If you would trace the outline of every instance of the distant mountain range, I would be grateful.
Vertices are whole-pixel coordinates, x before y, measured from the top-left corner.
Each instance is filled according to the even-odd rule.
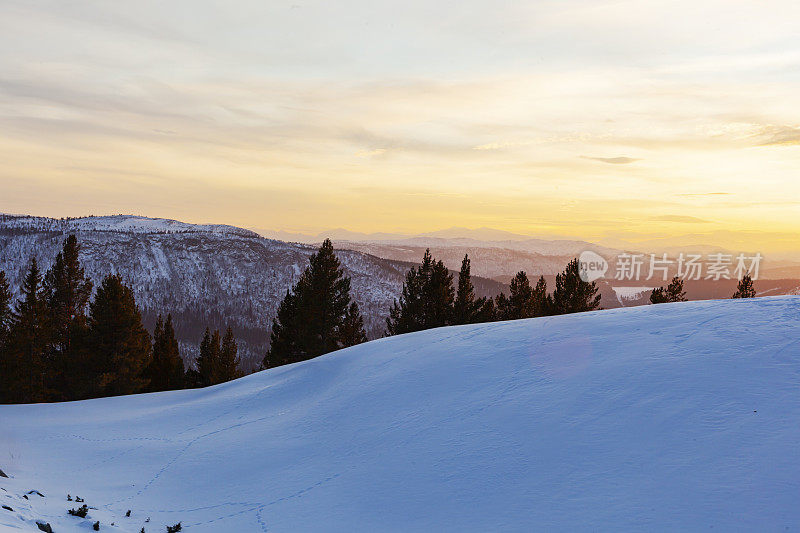
[[[470,254],[474,274],[506,282],[519,270],[536,274],[553,275],[562,270],[566,262],[589,249],[610,260],[623,253],[666,254],[675,258],[681,253],[698,253],[706,256],[714,253],[754,255],[755,249],[732,250],[716,245],[704,243],[702,235],[687,235],[685,246],[676,246],[670,241],[659,239],[634,243],[615,240],[613,245],[593,243],[588,241],[553,237],[534,237],[485,227],[472,229],[457,227],[447,229],[413,235],[394,233],[362,233],[339,229],[327,230],[314,235],[265,230],[253,230],[264,236],[295,242],[317,244],[326,238],[332,239],[338,247],[358,250],[381,257],[405,261],[418,261],[425,249],[430,248],[435,257],[440,258],[452,269],[458,269],[465,253]],[[765,254],[759,276],[763,279],[800,279],[800,254],[782,253],[778,254]],[[757,248],[757,241],[747,246]]]

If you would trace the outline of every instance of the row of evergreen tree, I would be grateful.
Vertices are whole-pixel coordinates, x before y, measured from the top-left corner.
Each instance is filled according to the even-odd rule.
[[[595,282],[584,282],[580,276],[578,259],[573,260],[556,277],[554,290],[548,295],[546,281],[542,275],[532,287],[525,271],[518,272],[511,281],[508,296],[502,292],[496,298],[476,297],[471,279],[470,260],[467,254],[463,259],[456,286],[450,273],[441,260],[437,261],[432,257],[427,249],[419,267],[412,267],[407,274],[400,297],[392,306],[386,325],[387,336],[423,330],[436,327],[564,314],[594,310],[599,308],[601,298]]]
[[[49,270],[43,275],[35,259],[31,260],[22,284],[18,301],[12,305],[12,295],[5,273],[0,270],[0,403],[23,403],[72,400],[210,385],[238,377],[237,345],[230,327],[221,342],[219,332],[206,333],[195,368],[185,372],[170,314],[165,319],[158,317],[152,339],[143,325],[133,292],[118,275],[110,274],[103,279],[91,300],[93,286],[79,261],[80,248],[75,235],[67,238]]]
[[[683,278],[675,275],[667,286],[654,288],[651,293],[649,299],[651,304],[687,301]],[[745,273],[742,278],[738,281],[737,289],[731,297],[732,299],[749,298],[754,298],[756,294],[753,280],[749,273]]]
[[[520,272],[512,279],[508,297],[503,292],[495,298],[477,297],[471,278],[469,257],[465,255],[456,286],[452,275],[441,260],[436,261],[427,249],[420,265],[412,267],[406,274],[400,297],[393,303],[386,321],[386,336],[444,326],[516,319],[595,310],[600,306],[597,284],[585,282],[580,278],[578,259],[570,262],[562,273],[558,274],[552,295],[547,293],[547,284],[542,276],[532,288],[525,272]],[[362,319],[357,305],[350,297],[350,279],[346,276],[329,240],[325,240],[318,252],[311,256],[309,264],[298,281],[286,294],[273,321],[270,348],[263,361],[263,367],[268,368],[304,360],[366,341]]]
[[[132,291],[117,274],[105,277],[91,302],[92,286],[79,262],[79,245],[74,235],[66,239],[51,268],[42,276],[35,259],[31,261],[21,289],[21,296],[12,309],[11,294],[3,271],[0,275],[0,403],[69,400],[212,385],[240,377],[237,341],[229,327],[223,336],[206,328],[194,367],[185,371],[171,316],[158,316],[152,338],[144,327]],[[601,300],[596,283],[581,280],[578,259],[573,260],[556,276],[554,289],[550,294],[543,275],[532,286],[525,271],[518,272],[510,283],[509,294],[501,293],[494,298],[477,297],[471,279],[469,256],[464,257],[456,285],[450,271],[426,249],[421,263],[407,272],[400,297],[393,303],[386,321],[386,336],[446,326],[564,314],[597,310]],[[363,318],[350,293],[352,285],[334,251],[331,241],[325,240],[296,283],[286,294],[273,321],[269,348],[261,368],[268,368],[301,361],[367,341]],[[682,278],[676,277],[665,287],[654,288],[649,299],[653,303],[686,301]],[[752,280],[746,275],[740,282],[734,298],[755,296]]]

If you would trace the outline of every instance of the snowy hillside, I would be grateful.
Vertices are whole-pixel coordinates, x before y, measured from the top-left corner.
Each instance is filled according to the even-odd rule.
[[[0,480],[0,505],[0,525],[36,532],[35,519],[50,523],[57,532],[82,531],[97,519],[103,531],[165,531],[165,525],[182,521],[186,531],[548,531],[741,530],[784,531],[800,524],[800,387],[800,297],[776,297],[751,300],[692,302],[433,330],[374,341],[299,364],[278,368],[205,390],[188,390],[54,405],[0,406],[0,467],[13,478]],[[68,493],[81,495],[92,508],[86,521],[66,515]]]

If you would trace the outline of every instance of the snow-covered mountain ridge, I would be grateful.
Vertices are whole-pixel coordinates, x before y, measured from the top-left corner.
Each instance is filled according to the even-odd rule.
[[[68,234],[75,233],[82,247],[81,260],[96,287],[108,273],[119,273],[132,288],[148,325],[154,324],[156,313],[172,313],[176,320],[176,333],[185,355],[192,357],[205,327],[222,328],[228,323],[234,328],[244,360],[251,366],[259,361],[266,351],[271,322],[280,301],[305,267],[315,247],[266,239],[251,231],[224,225],[196,225],[170,220],[125,215],[63,219],[0,215],[0,269],[6,272],[13,291],[18,292],[30,257],[35,256],[43,271],[49,266]],[[369,334],[374,338],[383,332],[385,318],[393,300],[399,294],[407,264],[383,259],[359,252],[342,250],[337,253],[352,281],[352,293],[361,308]]]
[[[301,363],[266,371],[215,387],[60,404],[0,406],[0,466],[12,479],[0,478],[0,502],[14,510],[0,509],[0,526],[38,532],[35,520],[50,523],[57,532],[85,531],[97,519],[103,531],[155,532],[181,521],[186,531],[699,531],[785,531],[800,523],[797,495],[800,490],[800,393],[800,297],[773,297],[745,300],[691,302],[439,329],[378,340]],[[93,509],[85,520],[66,515],[66,494],[80,494]]]

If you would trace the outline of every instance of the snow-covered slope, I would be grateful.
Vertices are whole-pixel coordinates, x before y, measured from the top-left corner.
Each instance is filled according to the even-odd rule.
[[[0,502],[15,511],[0,510],[0,525],[35,531],[34,518],[48,522],[58,531],[84,531],[88,523],[66,515],[66,493],[81,495],[91,507],[90,520],[101,520],[101,531],[165,531],[164,526],[181,521],[188,531],[412,531],[781,530],[797,528],[800,516],[800,297],[778,297],[752,300],[693,302],[441,329],[378,340],[305,362],[256,374],[218,387],[52,405],[0,406],[0,467],[13,479],[0,479]]]

